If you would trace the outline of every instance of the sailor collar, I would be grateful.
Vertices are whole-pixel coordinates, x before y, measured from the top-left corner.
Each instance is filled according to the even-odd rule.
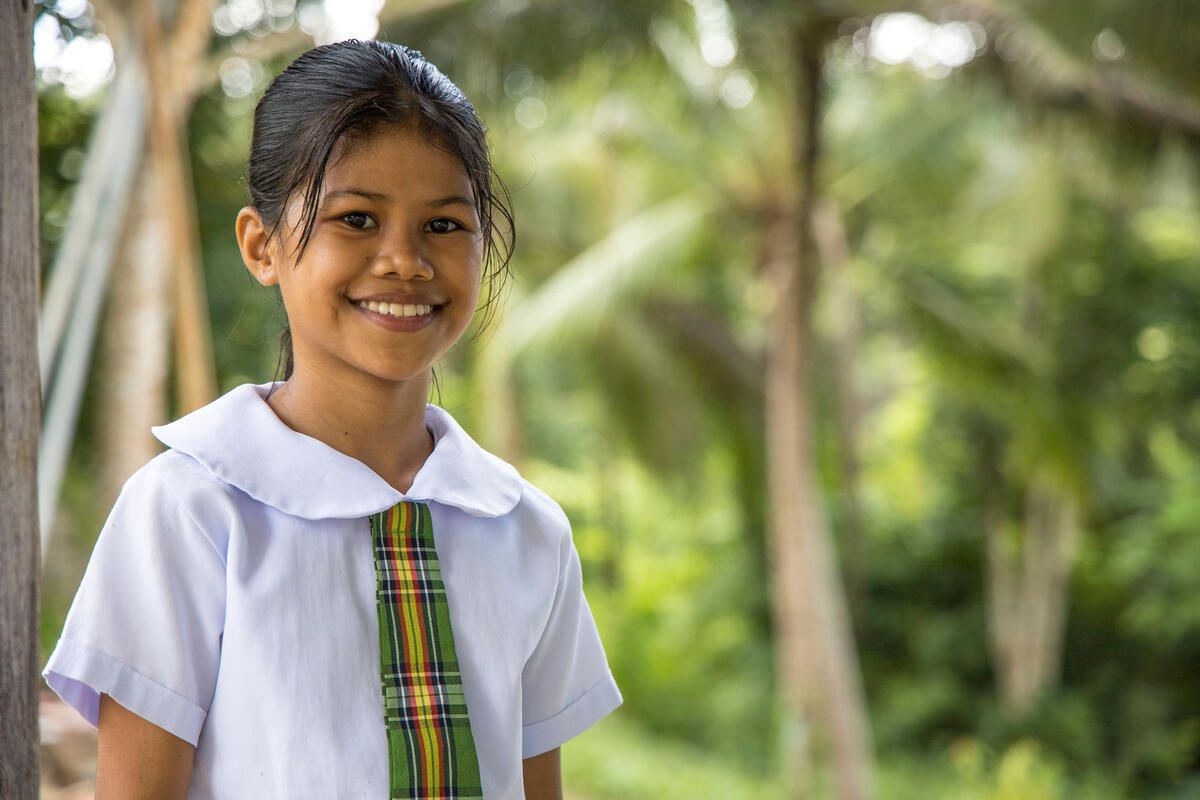
[[[433,452],[420,468],[408,492],[402,494],[362,462],[314,438],[291,429],[278,418],[264,399],[272,384],[245,383],[233,389],[212,402],[168,424],[151,427],[151,431],[163,444],[198,461],[218,478],[258,500],[291,515],[311,520],[366,517],[392,507],[403,500],[430,501],[452,506],[478,517],[499,517],[511,511],[520,499],[523,483],[516,469],[475,442],[446,410],[427,402],[424,421],[436,440]]]

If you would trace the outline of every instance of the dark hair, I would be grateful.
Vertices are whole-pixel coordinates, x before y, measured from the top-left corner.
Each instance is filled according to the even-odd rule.
[[[461,161],[471,185],[484,236],[484,279],[488,285],[484,328],[507,272],[515,243],[515,229],[507,189],[492,167],[484,126],[465,94],[417,50],[389,42],[350,40],[313,48],[301,55],[271,81],[256,107],[246,181],[253,207],[258,211],[273,238],[281,224],[288,201],[298,191],[304,198],[296,255],[301,259],[312,232],[329,161],[340,141],[368,136],[377,128],[391,124],[412,126]],[[294,366],[290,331],[285,318],[281,341],[281,361],[286,352],[283,380],[290,378]],[[496,222],[503,221],[505,230],[497,230]]]

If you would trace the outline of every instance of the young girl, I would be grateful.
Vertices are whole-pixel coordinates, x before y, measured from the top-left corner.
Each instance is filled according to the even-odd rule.
[[[444,409],[427,402],[432,365],[463,335],[475,311],[484,266],[491,281],[505,268],[512,249],[498,255],[493,220],[511,215],[493,189],[484,128],[461,91],[416,51],[389,43],[348,41],[307,51],[271,83],[257,107],[247,176],[252,203],[239,213],[235,227],[245,266],[261,284],[279,287],[288,318],[288,363],[284,382],[241,385],[210,404],[152,432],[169,448],[128,479],[102,531],[43,677],[57,693],[100,729],[97,789],[99,798],[532,798],[561,798],[558,747],[622,704],[583,591],[580,562],[565,512],[506,462],[482,449]]]

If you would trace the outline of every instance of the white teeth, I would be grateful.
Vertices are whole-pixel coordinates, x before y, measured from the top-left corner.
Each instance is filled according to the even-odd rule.
[[[409,304],[383,303],[372,301],[361,301],[359,304],[371,311],[397,317],[414,317],[428,315],[434,306],[426,304],[413,305]]]

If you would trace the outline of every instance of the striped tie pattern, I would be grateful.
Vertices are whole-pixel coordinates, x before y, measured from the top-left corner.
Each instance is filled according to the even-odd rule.
[[[423,502],[405,501],[370,517],[377,578],[377,601],[385,724],[388,745],[391,800],[451,800],[483,797],[478,763],[451,628],[448,604],[435,547],[429,506]]]

